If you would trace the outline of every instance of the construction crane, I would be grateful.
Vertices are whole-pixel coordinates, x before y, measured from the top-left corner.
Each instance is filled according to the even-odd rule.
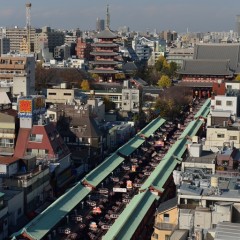
[[[32,4],[30,3],[26,3],[26,23],[27,39],[27,53],[29,54],[31,51],[31,8]]]

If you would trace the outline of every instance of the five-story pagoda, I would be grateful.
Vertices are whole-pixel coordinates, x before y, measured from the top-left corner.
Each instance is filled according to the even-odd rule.
[[[91,63],[92,69],[88,72],[99,75],[99,81],[110,82],[114,81],[115,79],[115,74],[122,72],[118,69],[117,65],[119,64],[120,55],[119,54],[119,46],[114,41],[119,37],[111,31],[109,26],[110,24],[110,18],[108,6],[107,7],[106,21],[106,25],[105,30],[104,30],[97,34],[96,38],[99,40],[97,42],[92,44],[93,49],[95,49],[91,53],[94,57],[94,61],[89,62]]]

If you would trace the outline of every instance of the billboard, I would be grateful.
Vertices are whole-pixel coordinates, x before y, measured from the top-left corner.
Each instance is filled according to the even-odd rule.
[[[18,101],[18,116],[22,118],[31,118],[39,114],[43,114],[46,112],[45,103],[45,97],[41,95],[35,95],[37,96],[24,97],[20,97],[20,99]]]

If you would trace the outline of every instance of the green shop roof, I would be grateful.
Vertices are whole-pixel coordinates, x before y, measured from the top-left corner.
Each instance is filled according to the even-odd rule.
[[[136,195],[135,195],[131,201],[126,207],[107,232],[102,238],[102,240],[127,240],[131,239],[131,238],[139,226],[142,220],[145,216],[152,205],[159,197],[153,194],[149,191],[147,191]]]
[[[85,182],[85,181],[92,186],[96,187],[99,184],[114,170],[124,161],[124,158],[119,156],[115,153],[109,157],[98,166],[94,169],[88,174],[85,177],[82,181]]]
[[[80,182],[72,188],[59,198],[46,209],[30,222],[22,229],[18,232],[14,233],[11,237],[15,240],[15,237],[20,235],[24,233],[33,239],[37,240],[41,239],[56,225],[72,210],[90,193],[90,189],[84,187]]]
[[[210,111],[211,100],[209,97],[209,100],[208,98],[200,109],[195,115],[194,117],[195,119],[201,117],[202,117],[206,118],[208,115]]]

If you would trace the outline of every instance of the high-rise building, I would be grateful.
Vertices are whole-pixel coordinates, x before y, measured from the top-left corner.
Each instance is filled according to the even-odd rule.
[[[10,39],[10,51],[21,51],[21,46],[24,40],[22,39],[26,38],[27,34],[27,32],[26,28],[18,28],[17,26],[13,28],[6,28],[4,32],[5,32],[4,34],[6,38]],[[32,28],[30,30],[30,43],[32,47],[34,45],[34,41],[35,37],[36,29]]]
[[[96,31],[99,32],[103,31],[105,27],[105,21],[102,19],[97,18],[96,23]]]
[[[236,31],[238,34],[239,37],[240,35],[240,15],[237,15],[236,18]]]
[[[5,37],[0,37],[0,55],[3,54],[8,54],[6,53],[10,52],[10,39],[9,39]]]
[[[49,27],[43,27],[41,33],[36,34],[35,43],[35,52],[40,52],[41,50],[42,49],[48,47],[50,52],[54,53],[54,49],[56,46],[60,46],[64,44],[64,33],[60,31],[55,31]]]

